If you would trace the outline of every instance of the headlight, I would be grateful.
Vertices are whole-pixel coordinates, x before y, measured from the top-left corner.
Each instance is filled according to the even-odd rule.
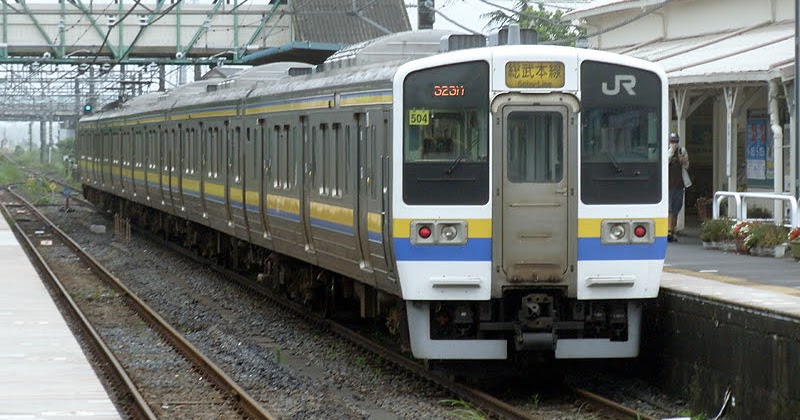
[[[617,241],[624,239],[626,234],[626,229],[624,225],[620,224],[617,224],[612,226],[609,232],[612,238]]]

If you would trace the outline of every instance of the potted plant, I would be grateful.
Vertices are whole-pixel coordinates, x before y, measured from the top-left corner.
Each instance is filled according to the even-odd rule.
[[[721,243],[731,239],[732,220],[724,218],[722,219],[706,219],[701,225],[699,235],[704,248],[720,248],[722,247]]]
[[[787,237],[788,229],[782,226],[771,223],[760,223],[752,225],[748,236],[745,241],[746,246],[751,249],[757,255],[773,256],[778,257],[783,257],[786,247],[785,242]]]
[[[787,236],[788,241],[790,246],[791,255],[796,259],[800,260],[800,227],[796,227],[789,232]]]
[[[746,241],[754,224],[753,222],[747,221],[738,221],[732,226],[731,231],[731,236],[734,240],[736,245],[736,250],[738,253],[749,254],[751,250],[746,246]]]

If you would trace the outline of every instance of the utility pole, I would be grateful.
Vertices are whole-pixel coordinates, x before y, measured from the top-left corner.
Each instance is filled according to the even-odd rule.
[[[418,0],[418,29],[433,29],[433,25],[435,21],[435,4],[434,0]]]
[[[800,132],[800,106],[798,106],[800,99],[800,62],[797,61],[800,56],[800,0],[796,0],[795,9],[795,56],[794,64],[795,68],[794,81],[794,103],[791,130],[791,140],[794,144],[795,154],[796,159],[795,164],[794,194],[795,198],[800,198]]]

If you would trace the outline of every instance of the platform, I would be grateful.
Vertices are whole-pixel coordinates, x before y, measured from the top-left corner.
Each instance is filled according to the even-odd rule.
[[[2,268],[0,302],[0,400],[0,419],[119,419],[120,416],[39,277],[4,218],[0,217],[0,264]]]
[[[781,292],[800,295],[800,263],[791,257],[775,258],[738,254],[734,252],[711,249],[704,249],[697,235],[697,229],[690,227],[683,231],[676,242],[668,244],[665,262],[665,272],[690,272],[694,276],[737,284],[749,283],[752,287],[761,288],[768,286],[775,286],[782,287]]]
[[[737,254],[731,251],[704,249],[694,230],[687,229],[677,242],[668,244],[659,298],[645,307],[639,369],[667,391],[686,400],[693,413],[704,413],[710,418],[723,409],[725,418],[733,420],[758,418],[771,419],[797,418],[800,411],[800,366],[797,362],[800,351],[800,263],[790,257],[778,258]]]

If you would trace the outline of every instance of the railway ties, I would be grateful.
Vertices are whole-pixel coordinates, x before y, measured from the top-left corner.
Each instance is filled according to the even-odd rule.
[[[15,223],[15,232],[56,298],[60,302],[85,343],[90,343],[92,358],[109,383],[107,387],[115,398],[119,409],[134,418],[194,418],[198,417],[270,419],[271,415],[233,381],[117,279],[23,198],[12,191],[3,191],[3,210]]]

